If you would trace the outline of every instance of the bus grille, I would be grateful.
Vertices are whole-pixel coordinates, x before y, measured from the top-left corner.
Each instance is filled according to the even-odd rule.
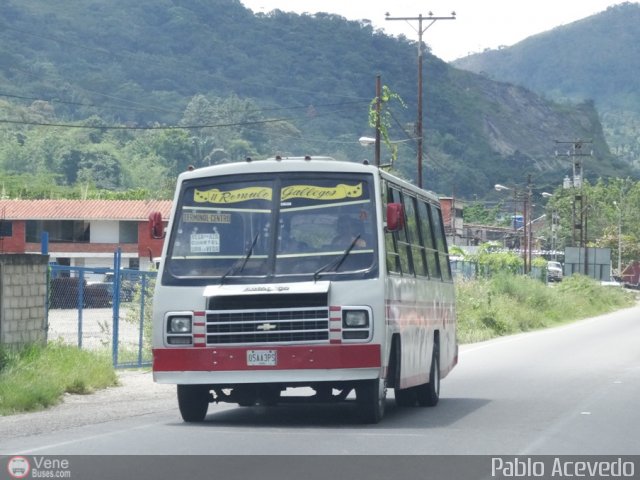
[[[329,335],[329,308],[308,307],[304,308],[206,311],[206,318],[207,345],[232,344],[298,343],[315,343],[328,341]]]

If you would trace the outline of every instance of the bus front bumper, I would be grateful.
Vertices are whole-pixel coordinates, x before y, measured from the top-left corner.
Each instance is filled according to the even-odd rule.
[[[159,383],[180,384],[227,384],[250,383],[302,383],[332,381],[347,381],[380,378],[382,369],[380,345],[374,344],[360,345],[265,346],[189,348],[158,348],[153,350],[153,368],[154,380]],[[269,358],[268,365],[253,365],[256,352],[267,354],[259,357]]]

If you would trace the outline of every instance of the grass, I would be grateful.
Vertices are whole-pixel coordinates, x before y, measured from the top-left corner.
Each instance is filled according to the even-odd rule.
[[[7,415],[22,412],[41,410],[59,403],[64,393],[87,394],[99,389],[117,384],[117,377],[108,354],[91,352],[73,347],[54,343],[47,346],[29,345],[18,350],[8,349],[0,349],[0,415]]]
[[[500,274],[491,278],[459,282],[457,289],[458,338],[461,344],[485,340],[498,336],[528,331],[552,326],[613,311],[620,308],[635,304],[635,294],[620,288],[603,286],[586,276],[576,275],[566,278],[558,285],[548,286],[542,282],[525,277],[507,274]]]

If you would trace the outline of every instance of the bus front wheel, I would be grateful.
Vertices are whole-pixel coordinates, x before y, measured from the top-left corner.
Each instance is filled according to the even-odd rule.
[[[374,424],[379,423],[384,415],[386,400],[386,383],[385,379],[374,379],[365,381],[356,387],[356,399],[361,417],[363,423]]]
[[[177,385],[177,393],[179,409],[182,417],[185,422],[201,422],[205,419],[208,408],[210,396],[209,389],[206,385]]]

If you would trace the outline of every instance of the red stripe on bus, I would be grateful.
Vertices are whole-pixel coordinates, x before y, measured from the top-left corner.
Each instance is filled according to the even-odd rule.
[[[153,371],[228,371],[267,370],[328,369],[363,368],[377,368],[381,366],[380,345],[336,345],[331,340],[331,345],[309,346],[268,346],[236,347],[178,348],[158,348],[153,350]],[[247,350],[277,350],[277,366],[247,366],[247,354]]]

